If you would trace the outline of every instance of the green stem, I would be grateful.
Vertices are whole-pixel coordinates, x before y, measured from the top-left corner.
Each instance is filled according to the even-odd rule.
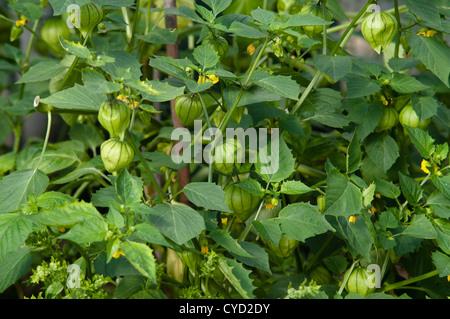
[[[351,274],[352,273],[355,266],[359,261],[359,258],[352,263],[352,264],[349,271],[348,272],[346,276],[345,276],[343,281],[338,291],[338,294],[341,295],[344,289]]]
[[[382,290],[383,292],[397,289],[404,286],[423,280],[433,277],[439,274],[438,270],[434,270],[434,271],[429,272],[422,275],[418,276],[399,282],[395,283],[385,286]]]
[[[140,11],[140,0],[136,0],[136,5],[135,14],[131,31],[131,37],[129,42],[127,52],[129,53],[133,50],[134,44],[135,32],[136,34],[137,26],[139,21]]]
[[[35,169],[36,170],[38,169],[41,163],[46,149],[48,144],[50,134],[51,126],[52,119],[51,112],[49,112],[47,113],[48,121],[46,133],[46,134],[42,151],[37,165]]]
[[[236,108],[238,107],[239,103],[243,96],[252,76],[258,65],[263,53],[264,53],[265,49],[269,43],[269,37],[267,37],[252,65],[247,77],[239,92],[239,93],[232,107],[228,110],[219,126],[220,130],[223,134],[231,117]]]
[[[327,53],[327,25],[323,25],[323,55],[326,55]],[[326,19],[326,12],[327,14],[326,7],[326,0],[322,0],[321,3],[322,7],[323,19]]]
[[[212,127],[208,113],[204,100],[201,95],[202,94],[198,94],[200,100],[202,105],[204,116],[205,116],[208,128],[212,128]],[[208,178],[208,182],[210,183],[212,182],[213,168],[212,160],[209,164]],[[210,157],[211,158],[212,158],[214,150],[214,148],[211,148]]]
[[[146,161],[135,143],[133,138],[131,134],[127,129],[125,133],[126,136],[135,153],[138,157],[144,167],[149,176],[151,183],[157,192],[159,196],[162,201],[166,201],[166,197],[159,185],[153,174],[150,169]]]
[[[398,26],[396,42],[395,41],[395,46],[394,57],[397,58],[399,57],[399,49],[402,29],[401,24],[400,15],[399,11],[398,0],[396,0],[394,1],[395,7],[395,15],[397,22]]]
[[[60,84],[57,91],[59,92],[60,91],[64,88],[64,86],[69,78],[75,67],[78,62],[79,58],[80,57],[76,56],[73,61],[69,69],[64,78]],[[85,47],[89,37],[89,36],[90,35],[86,36],[83,42],[83,47]]]

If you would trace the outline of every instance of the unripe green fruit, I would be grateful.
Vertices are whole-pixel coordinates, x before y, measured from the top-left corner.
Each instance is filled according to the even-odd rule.
[[[244,221],[248,219],[260,201],[260,197],[252,194],[234,184],[231,184],[224,188],[225,194],[225,199],[228,206],[238,218]]]
[[[212,36],[208,36],[203,40],[202,44],[207,46],[214,50],[218,55],[221,58],[225,57],[227,54],[229,50],[229,46],[228,41],[224,38],[220,36],[216,38]]]
[[[420,128],[423,129],[427,127],[431,121],[431,118],[427,119],[428,120],[420,121],[420,120],[413,108],[411,104],[409,103],[404,107],[400,113],[399,118],[399,122],[404,126],[408,126],[416,128]]]
[[[134,152],[132,147],[127,142],[119,140],[118,138],[112,138],[102,143],[101,148],[101,156],[103,163],[105,167],[108,172],[112,173],[121,169],[131,163],[134,157]]]
[[[347,283],[345,287],[348,293],[358,293],[364,297],[375,291],[376,287],[373,281],[371,287],[369,287],[369,282],[371,273],[368,272],[366,268],[362,267],[353,270],[348,279]],[[344,279],[348,275],[350,268],[345,272]]]
[[[324,19],[323,13],[323,9],[321,6],[317,5],[312,5],[311,4],[303,6],[300,12],[302,14],[310,14],[318,17],[323,19],[327,21],[331,21],[331,17],[327,11],[326,12],[326,16]],[[309,38],[313,39],[318,37],[322,34],[323,30],[323,26],[321,25],[311,25],[309,26],[303,26],[303,29],[305,33]]]
[[[175,112],[181,123],[186,127],[191,127],[196,119],[202,114],[202,106],[200,98],[196,95],[183,95],[185,96],[178,97],[175,102]]]
[[[110,134],[111,138],[118,137],[123,137],[123,134],[128,127],[130,123],[131,111],[128,105],[124,101],[117,99],[107,101],[101,104],[100,109],[98,115],[98,119],[100,123]]]
[[[40,33],[42,38],[50,45],[49,49],[56,54],[64,50],[61,46],[59,38],[66,39],[70,37],[70,31],[65,21],[60,18],[53,18],[44,22],[44,24],[42,25]]]
[[[385,12],[373,12],[366,17],[363,21],[361,27],[361,31],[363,36],[366,40],[377,53],[380,54],[381,50],[386,48],[392,41],[397,31],[397,22],[395,18],[390,14]]]
[[[273,243],[269,241],[268,243],[268,247],[280,258],[287,258],[291,256],[297,247],[299,243],[297,240],[285,237],[286,236],[282,235],[279,243],[278,246],[274,245]]]
[[[85,36],[91,33],[95,26],[102,21],[103,17],[103,12],[101,8],[95,3],[91,2],[80,7],[80,11],[76,10],[69,12],[68,17],[69,21]]]
[[[294,0],[278,0],[276,5],[278,13],[287,14],[285,13],[293,15],[301,11],[302,6]]]
[[[235,170],[239,171],[245,159],[240,157],[243,156],[242,151],[243,151],[242,147],[238,141],[231,139],[227,139],[226,141],[216,147],[214,154],[213,166],[215,170],[225,175],[231,175]]]
[[[332,279],[332,277],[328,269],[321,265],[318,266],[311,271],[310,276],[316,283],[320,285],[324,285],[330,283]]]
[[[394,108],[390,107],[386,107],[384,111],[383,115],[378,125],[375,130],[375,132],[379,132],[390,129],[391,128],[395,126],[398,122],[398,114],[396,110]]]

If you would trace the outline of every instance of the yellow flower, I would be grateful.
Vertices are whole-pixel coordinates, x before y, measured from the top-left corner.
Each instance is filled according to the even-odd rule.
[[[419,32],[418,31],[417,35],[422,35],[426,37],[432,37],[438,32],[435,30],[427,30]]]
[[[61,228],[63,227],[59,228],[61,227],[56,228],[59,230],[57,231],[64,232],[65,232],[65,228]]]
[[[113,258],[117,259],[118,258],[122,255],[126,256],[125,255],[119,248],[113,255]]]
[[[256,49],[254,44],[250,44],[249,46],[248,44],[247,51],[250,55],[253,55],[254,54]]]
[[[209,249],[208,245],[202,245],[201,247],[201,251],[203,254],[207,254],[209,250]]]
[[[448,281],[450,281],[450,275],[448,275],[447,278]]]
[[[136,109],[139,103],[137,101],[131,100],[130,101],[129,96],[126,96],[122,94],[121,94],[117,96],[117,99],[121,100],[127,103],[132,110]]]
[[[28,19],[25,17],[24,17],[21,19],[16,21],[16,25],[17,27],[24,26],[26,23]]]
[[[266,203],[265,204],[266,209],[270,210],[274,208],[275,207],[274,204],[273,204],[270,202]]]
[[[354,216],[350,216],[349,221],[349,223],[351,223],[355,224],[357,217],[358,216],[352,215]]]
[[[223,225],[227,225],[228,221],[228,219],[226,216],[225,218],[221,218],[221,222]]]
[[[430,163],[424,159],[423,159],[421,163],[421,169],[424,173],[429,174],[430,172],[427,167],[431,167]],[[438,169],[438,167],[434,165],[433,165],[435,173]]]
[[[215,83],[219,82],[219,78],[217,76],[213,75],[208,75],[204,76],[200,76],[198,80],[198,84],[200,84],[208,82],[213,82],[213,84],[217,84]]]

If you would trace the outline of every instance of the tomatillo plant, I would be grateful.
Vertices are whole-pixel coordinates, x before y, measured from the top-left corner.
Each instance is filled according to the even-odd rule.
[[[450,245],[449,82],[448,9],[438,0],[421,1],[356,1],[357,12],[349,12],[343,1],[301,0],[257,1],[205,0],[159,1],[23,1],[2,3],[1,20],[0,110],[0,297],[4,298],[107,298],[114,299],[143,298],[254,299],[447,298],[450,294]],[[45,136],[32,136],[27,127],[45,131]]]

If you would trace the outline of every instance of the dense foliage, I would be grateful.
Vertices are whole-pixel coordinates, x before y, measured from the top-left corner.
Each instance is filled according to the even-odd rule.
[[[358,1],[359,12],[345,12],[338,0],[227,0],[177,1],[176,7],[164,7],[164,1],[156,0],[72,0],[8,0],[0,15],[1,57],[0,139],[3,144],[0,159],[0,291],[7,298],[431,298],[441,299],[450,296],[450,236],[449,95],[450,51],[446,37],[449,31],[449,9],[442,0]],[[254,150],[247,143],[228,136],[224,144],[206,133],[215,128],[218,133],[254,129],[260,139],[265,136],[271,142]],[[26,137],[24,129],[43,118],[45,137]],[[173,155],[181,139],[190,138],[184,149],[188,163]],[[346,46],[353,41],[367,51],[367,55]],[[243,151],[245,162],[233,159]],[[216,155],[212,161],[196,155]]]

